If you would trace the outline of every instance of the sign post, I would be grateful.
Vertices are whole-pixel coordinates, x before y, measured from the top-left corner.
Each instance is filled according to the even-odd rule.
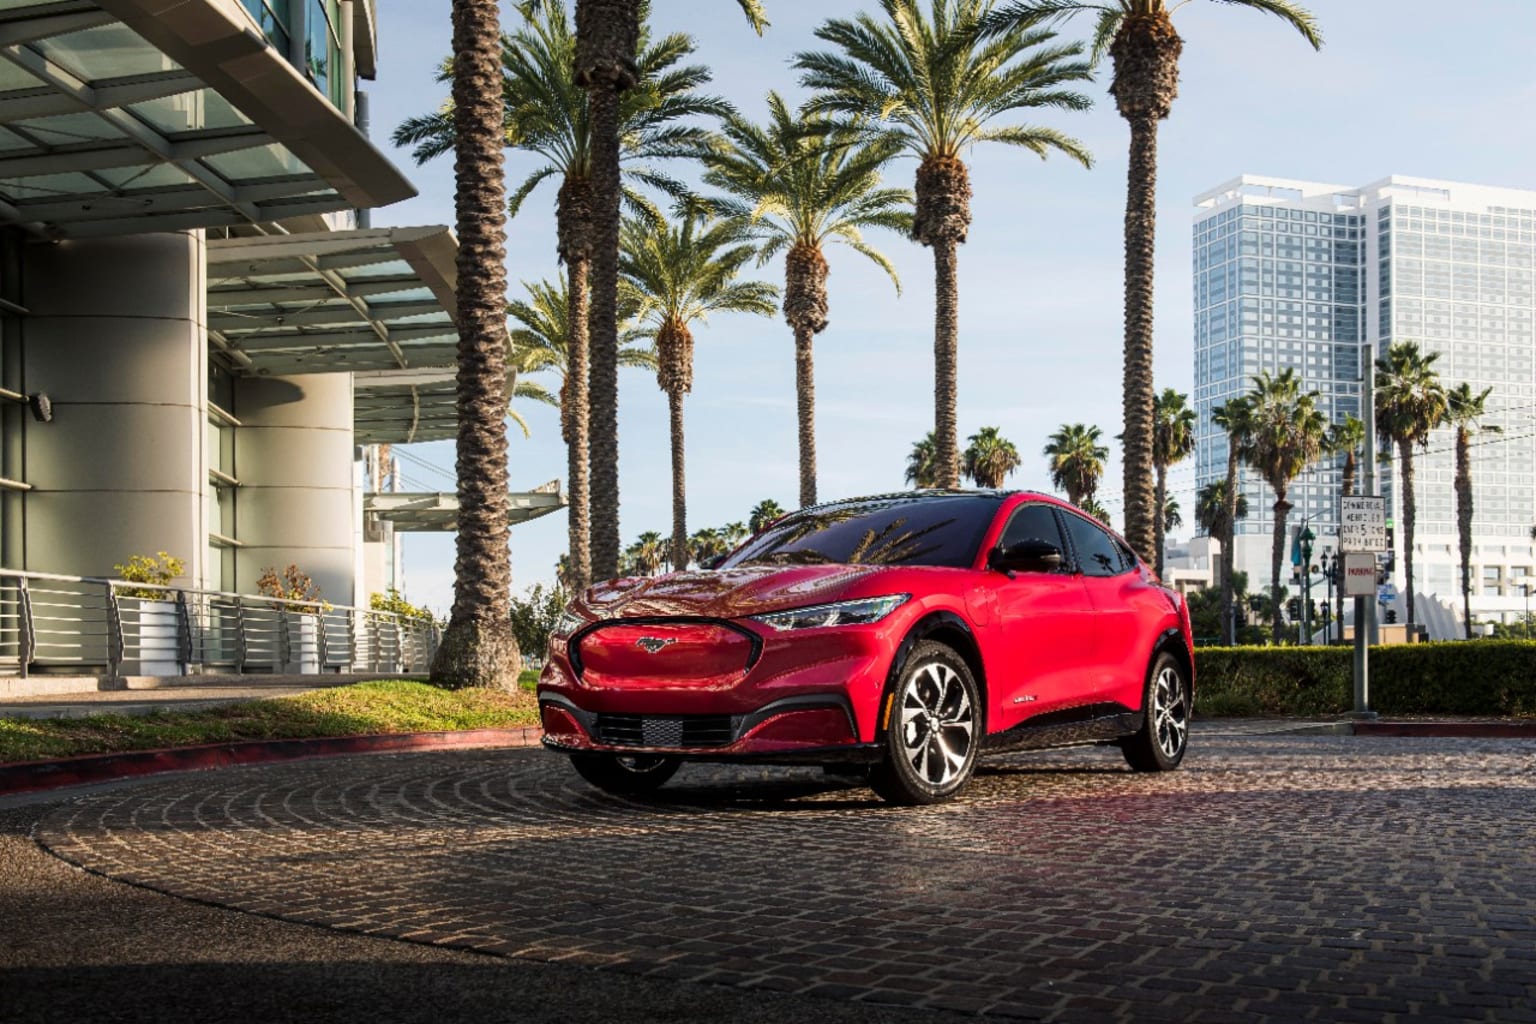
[[[1369,709],[1368,634],[1365,618],[1372,597],[1376,595],[1377,573],[1377,552],[1387,548],[1387,533],[1384,497],[1358,496],[1341,497],[1339,544],[1344,566],[1343,573],[1344,595],[1355,597],[1355,717],[1376,717]]]

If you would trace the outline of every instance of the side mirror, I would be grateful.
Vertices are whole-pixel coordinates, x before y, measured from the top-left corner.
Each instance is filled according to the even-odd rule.
[[[698,568],[704,570],[714,570],[727,559],[727,555],[722,554],[706,557],[698,562]]]
[[[1060,568],[1063,560],[1062,551],[1054,544],[1041,539],[1028,539],[1003,548],[994,548],[989,559],[989,566],[1004,572],[1054,572]]]

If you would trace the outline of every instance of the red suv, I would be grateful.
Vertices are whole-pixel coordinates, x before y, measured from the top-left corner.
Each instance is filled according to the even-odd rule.
[[[782,517],[710,569],[606,581],[572,603],[552,640],[538,690],[546,747],[567,753],[583,778],[608,791],[637,794],[662,785],[686,759],[866,767],[872,788],[889,801],[917,804],[947,800],[965,785],[980,754],[1077,744],[1115,744],[1134,770],[1175,769],[1184,756],[1193,697],[1193,653],[1187,607],[1114,533],[1066,502],[1041,494],[980,491],[920,491],[824,504]]]

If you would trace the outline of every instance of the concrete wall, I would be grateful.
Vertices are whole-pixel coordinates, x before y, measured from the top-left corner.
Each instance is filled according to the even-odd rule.
[[[349,374],[325,374],[276,378],[246,378],[235,382],[235,414],[243,423],[235,434],[235,475],[241,482],[235,506],[236,536],[243,546],[236,551],[236,589],[254,593],[259,575],[269,566],[281,573],[288,564],[295,564],[320,587],[322,597],[335,604],[353,604],[358,565],[356,549],[352,384]]]
[[[32,314],[18,320],[21,391],[47,393],[54,402],[52,423],[23,422],[22,469],[34,489],[21,500],[22,526],[18,568],[82,575],[108,575],[131,555],[167,551],[188,564],[184,582],[202,583],[207,555],[205,419],[207,359],[204,239],[201,231],[21,246],[20,301]]]

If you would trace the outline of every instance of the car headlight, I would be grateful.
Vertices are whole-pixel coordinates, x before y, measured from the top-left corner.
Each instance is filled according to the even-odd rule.
[[[552,631],[552,635],[566,637],[570,636],[585,625],[588,621],[567,609],[562,612]]]
[[[752,621],[758,622],[780,631],[864,624],[878,622],[911,597],[907,593],[873,598],[832,603],[750,617]]]

